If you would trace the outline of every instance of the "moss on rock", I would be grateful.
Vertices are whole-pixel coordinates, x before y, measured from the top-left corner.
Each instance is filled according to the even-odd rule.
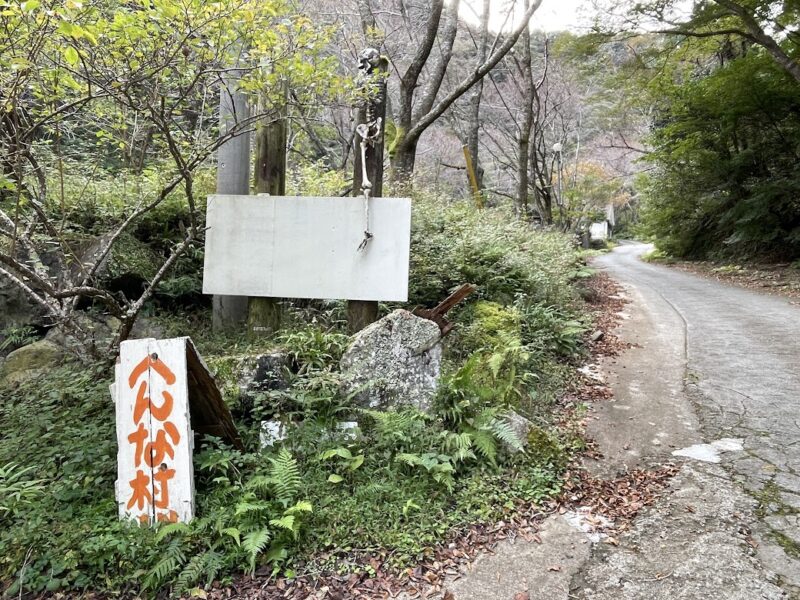
[[[31,379],[39,374],[45,369],[50,368],[61,362],[65,351],[55,343],[45,340],[41,340],[18,349],[8,355],[0,367],[0,385],[17,384]]]

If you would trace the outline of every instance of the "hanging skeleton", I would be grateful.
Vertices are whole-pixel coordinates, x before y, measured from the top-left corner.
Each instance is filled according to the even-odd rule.
[[[360,139],[361,178],[361,190],[364,201],[364,237],[358,247],[358,252],[366,249],[373,235],[370,229],[370,214],[369,210],[370,198],[374,191],[373,183],[370,179],[367,166],[367,158],[368,148],[375,150],[378,144],[382,144],[383,122],[382,116],[376,113],[385,108],[385,83],[382,78],[377,83],[377,93],[372,89],[376,84],[375,75],[376,71],[380,72],[385,69],[385,59],[381,57],[378,51],[373,48],[366,48],[359,57],[359,80],[361,87],[367,91],[368,96],[365,102],[364,122],[358,124],[355,131]],[[377,165],[378,170],[383,165]]]

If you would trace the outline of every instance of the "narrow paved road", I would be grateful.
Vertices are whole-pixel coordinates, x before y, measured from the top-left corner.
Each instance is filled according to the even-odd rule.
[[[706,441],[735,437],[743,440],[745,452],[737,452],[725,465],[730,476],[758,501],[758,514],[762,524],[759,558],[767,569],[777,572],[790,589],[800,589],[800,308],[786,300],[723,284],[663,266],[644,263],[639,258],[649,247],[643,244],[624,244],[594,262],[635,294],[655,328],[684,328],[670,337],[686,346],[675,350],[685,358],[686,390],[693,401],[701,432]]]
[[[542,524],[537,539],[506,539],[444,584],[455,600],[509,600],[516,597],[545,600],[800,600],[800,315],[800,308],[781,298],[762,295],[658,265],[645,264],[639,258],[649,247],[642,244],[625,244],[593,262],[623,285],[627,302],[620,325],[613,333],[631,346],[617,357],[606,357],[591,369],[613,390],[611,398],[588,403],[587,432],[594,440],[600,456],[586,459],[583,465],[599,478],[610,479],[637,469],[654,469],[673,462],[679,469],[653,505],[643,509],[631,523],[614,523],[616,538],[606,539],[593,533],[594,516],[581,519],[580,512],[549,515]]]

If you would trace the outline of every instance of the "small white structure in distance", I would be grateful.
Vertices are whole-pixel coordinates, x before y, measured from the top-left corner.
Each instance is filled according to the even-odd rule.
[[[608,203],[605,208],[606,219],[604,221],[591,223],[590,228],[590,240],[595,241],[605,241],[609,239],[612,233],[612,229],[615,225],[615,211],[613,203]]]
[[[208,200],[203,293],[260,297],[311,298],[383,301],[407,301],[410,239],[411,204],[410,198],[373,198],[369,200],[369,225],[363,197],[295,197],[256,195],[212,195]],[[365,249],[359,250],[366,228],[373,234]]]
[[[591,223],[590,228],[590,239],[593,241],[600,240],[604,241],[608,239],[609,235],[609,226],[607,221],[600,222]]]

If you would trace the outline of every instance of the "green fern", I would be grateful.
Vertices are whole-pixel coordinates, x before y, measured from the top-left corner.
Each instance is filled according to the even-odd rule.
[[[486,429],[475,429],[470,432],[475,447],[478,453],[493,463],[496,461],[497,449],[497,443],[492,432]]]
[[[205,585],[210,586],[218,576],[225,565],[225,558],[222,553],[212,550],[205,554],[206,559],[205,560],[203,577],[205,577]]]
[[[280,450],[277,458],[269,458],[272,465],[269,474],[274,486],[277,500],[285,506],[288,506],[294,499],[301,486],[302,480],[299,467],[296,461],[288,450],[284,448]]]
[[[269,520],[269,524],[278,528],[283,529],[292,533],[293,537],[297,537],[298,528],[296,528],[295,519],[295,515],[285,515],[281,517]]]
[[[494,418],[487,426],[488,430],[493,434],[496,439],[504,443],[517,451],[521,451],[524,449],[523,442],[520,438],[507,419],[501,418]]]
[[[174,589],[178,594],[182,594],[195,584],[201,577],[205,569],[206,557],[207,553],[202,553],[192,557],[185,566],[178,577],[175,582]]]
[[[256,515],[271,510],[269,502],[258,500],[253,493],[247,493],[242,498],[235,506],[234,516],[239,517]]]
[[[174,539],[166,547],[160,560],[148,573],[145,578],[143,584],[146,589],[153,590],[157,589],[166,581],[168,577],[186,564],[187,560],[182,548],[182,540],[178,539]]]
[[[254,573],[257,558],[267,546],[271,538],[271,534],[268,528],[262,528],[250,532],[245,535],[242,544],[242,548],[247,552],[250,569],[250,574]]]
[[[172,534],[179,533],[185,533],[190,531],[190,526],[185,523],[175,522],[177,523],[170,523],[162,525],[159,529],[155,537],[156,541],[161,541]]]
[[[443,432],[444,443],[443,444],[444,448],[451,456],[454,461],[458,463],[465,462],[469,460],[475,460],[477,457],[472,449],[473,445],[473,437],[471,433],[467,431],[463,431],[458,433],[452,432]]]
[[[255,475],[249,479],[245,485],[246,490],[251,490],[263,496],[267,496],[272,492],[275,482],[272,477],[265,475]]]
[[[422,460],[420,456],[416,454],[408,453],[400,453],[395,457],[395,461],[403,463],[410,466],[418,466],[422,464]]]
[[[427,416],[423,413],[414,409],[406,409],[398,411],[380,411],[369,409],[360,409],[359,412],[371,418],[375,425],[376,432],[380,437],[387,438],[405,439],[409,431],[418,424],[426,420]]]
[[[311,503],[307,501],[299,501],[293,506],[289,508],[285,511],[285,514],[292,515],[303,513],[309,513],[313,512],[313,507]]]

